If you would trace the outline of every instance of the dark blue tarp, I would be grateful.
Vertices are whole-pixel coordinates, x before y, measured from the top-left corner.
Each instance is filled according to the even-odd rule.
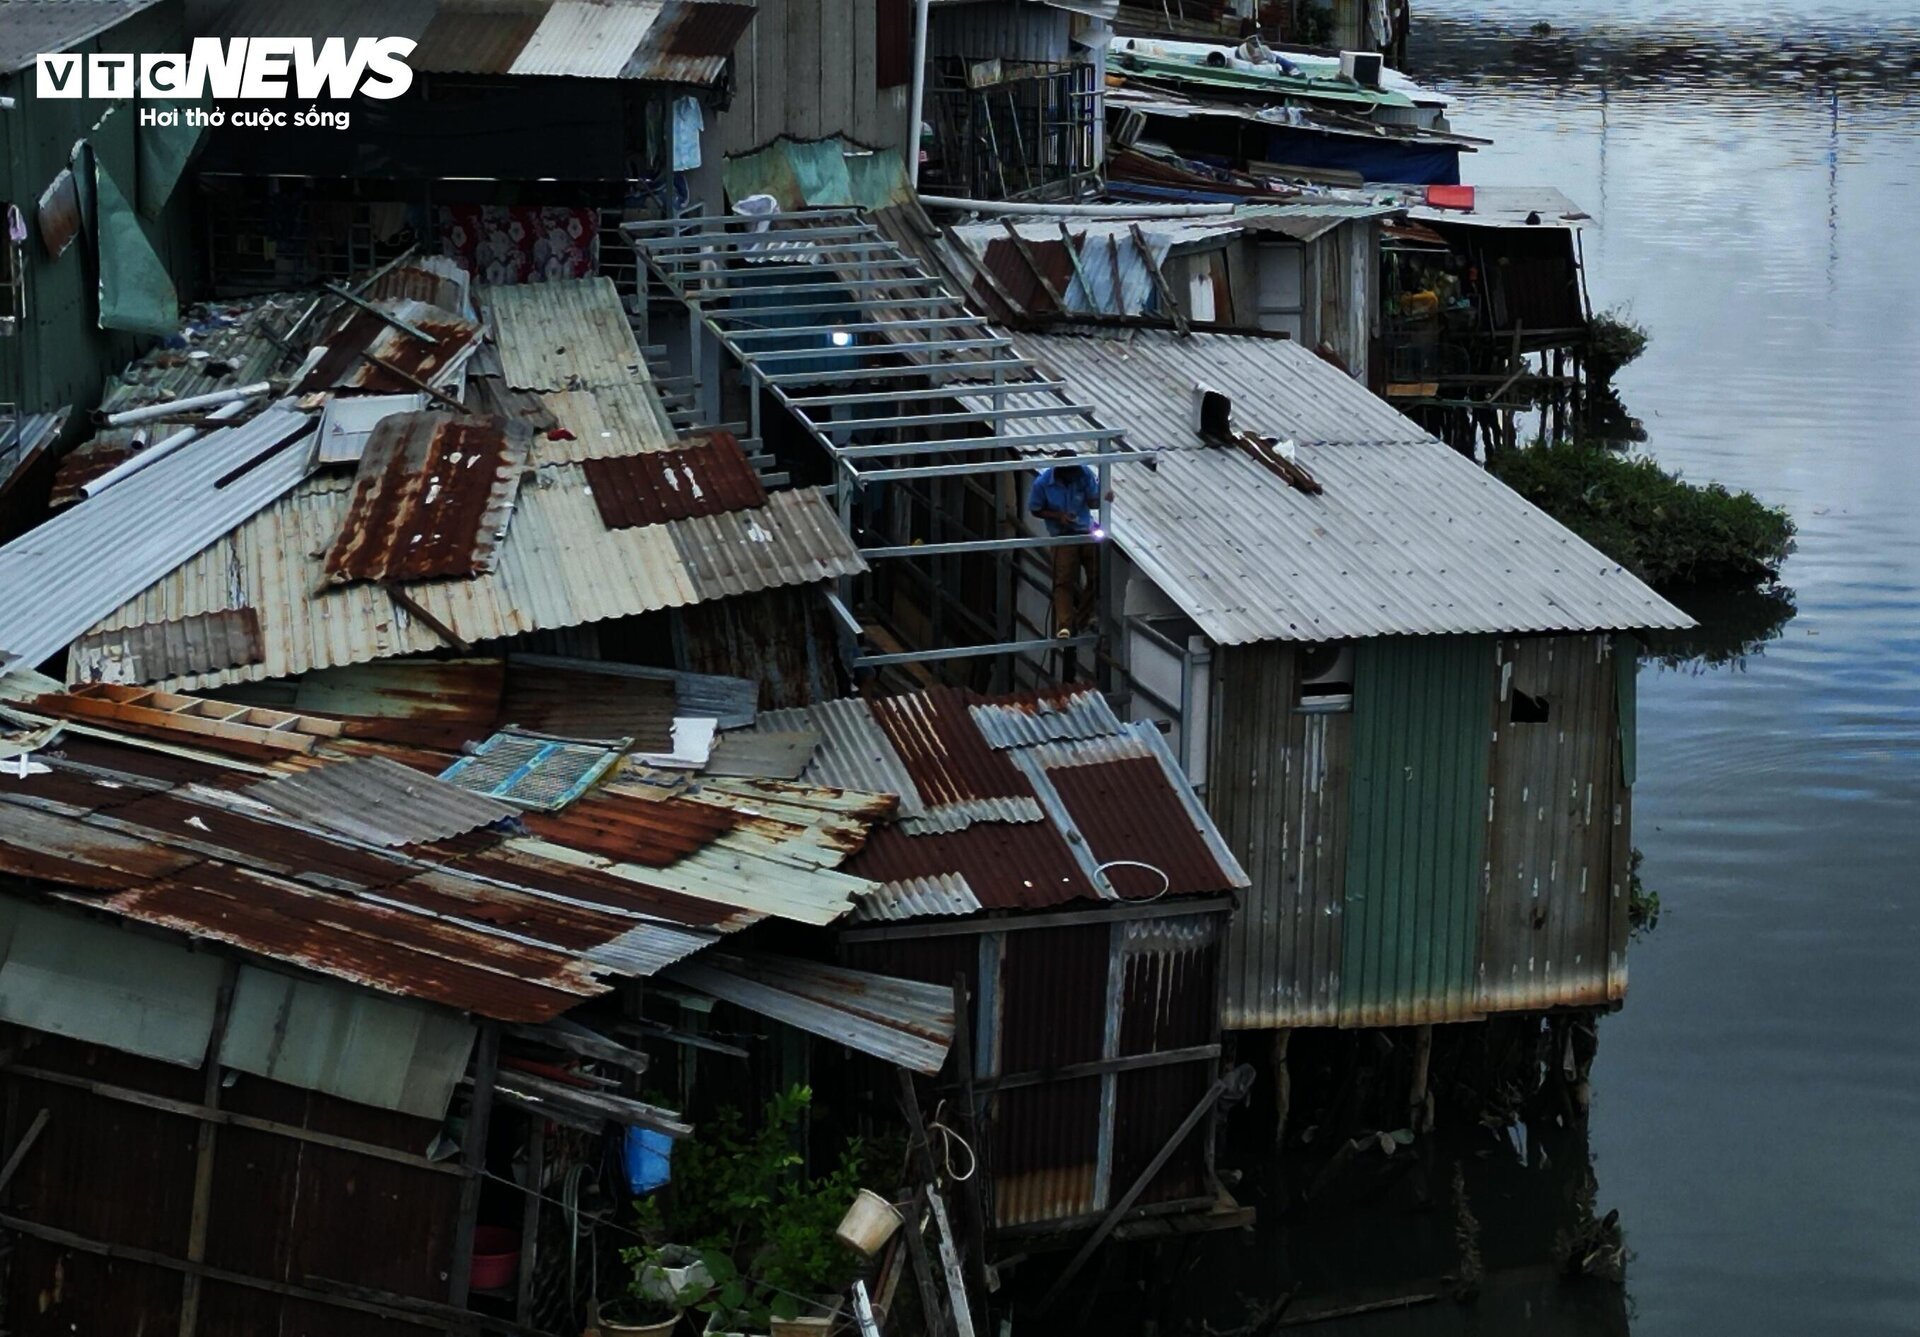
[[[1269,133],[1267,155],[1270,162],[1308,168],[1355,171],[1366,181],[1424,185],[1460,183],[1459,163],[1460,147],[1448,145],[1412,144],[1389,140],[1370,141],[1354,137],[1323,135],[1311,131],[1277,128]]]

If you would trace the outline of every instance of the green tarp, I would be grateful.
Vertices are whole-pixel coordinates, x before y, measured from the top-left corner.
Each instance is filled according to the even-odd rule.
[[[158,220],[182,177],[205,132],[204,128],[185,124],[185,110],[202,110],[203,103],[168,104],[181,113],[179,124],[171,126],[145,125],[137,129],[137,202],[140,213],[148,219]]]
[[[773,196],[785,212],[810,207],[856,207],[877,208],[902,203],[914,197],[900,154],[891,150],[867,150],[836,136],[814,141],[801,141],[783,137],[754,152],[726,158],[722,171],[724,188],[731,203],[759,193]]]
[[[148,239],[140,216],[95,156],[96,203],[99,256],[99,327],[164,336],[176,333],[180,323],[178,297],[166,267]]]

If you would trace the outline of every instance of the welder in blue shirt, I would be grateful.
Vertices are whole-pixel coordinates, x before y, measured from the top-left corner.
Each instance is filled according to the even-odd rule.
[[[1094,512],[1099,499],[1098,475],[1092,467],[1082,464],[1068,464],[1044,468],[1033,481],[1028,496],[1028,512],[1045,522],[1050,536],[1097,535]],[[1068,638],[1089,621],[1097,589],[1098,569],[1098,545],[1087,543],[1052,547],[1052,604],[1054,636]]]

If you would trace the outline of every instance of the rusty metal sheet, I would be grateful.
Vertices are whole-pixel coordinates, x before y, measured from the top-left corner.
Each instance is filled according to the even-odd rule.
[[[727,3],[722,0],[667,0],[663,8],[620,73],[621,78],[674,84],[709,85],[719,79],[725,71],[727,61],[757,12],[753,4]]]
[[[50,259],[59,259],[79,234],[82,224],[79,195],[75,177],[70,169],[62,169],[41,195],[37,209],[37,225],[43,244]]]
[[[665,977],[704,993],[905,1068],[933,1076],[942,1069],[953,1038],[955,1023],[952,986],[917,982],[785,956],[762,953],[740,956],[709,953],[671,968]]]
[[[884,885],[865,900],[857,916],[863,919],[908,917],[889,908],[909,896],[923,898],[913,909],[940,895],[940,888],[964,887],[978,909],[1044,908],[1097,897],[1094,888],[1060,832],[1048,822],[980,822],[959,830],[909,836],[899,824],[873,830],[865,847],[846,862],[846,871]]]
[[[404,394],[419,389],[419,383],[436,384],[443,382],[469,357],[481,330],[479,324],[415,299],[384,299],[377,303],[381,310],[434,338],[427,344],[402,331],[377,314],[356,308],[317,345],[325,350],[295,388],[297,395],[333,388]]]
[[[517,810],[383,757],[363,757],[266,780],[245,790],[246,795],[294,818],[357,839],[384,846],[399,846],[435,840],[513,819]]]
[[[501,725],[572,738],[631,738],[637,751],[666,751],[672,747],[672,723],[676,713],[686,713],[677,706],[674,684],[670,678],[636,677],[618,671],[625,666],[609,663],[602,672],[583,660],[576,666],[537,657],[514,657],[508,661],[499,717]]]
[[[407,63],[414,68],[425,72],[505,74],[542,21],[547,5],[540,0],[531,0],[526,5],[474,8],[440,5],[422,33]]]
[[[1069,816],[1097,865],[1113,864],[1103,875],[1121,899],[1147,899],[1159,896],[1228,891],[1240,883],[1233,873],[1223,868],[1196,828],[1156,758],[1121,759],[1103,763],[1046,769],[1045,778],[1059,794]],[[1153,868],[1166,873],[1165,888]],[[1133,863],[1149,864],[1151,868],[1127,866]]]
[[[975,702],[969,709],[974,723],[992,747],[1001,750],[1063,740],[1082,740],[1116,736],[1125,728],[1098,690],[1080,689],[1011,696]]]
[[[81,488],[133,456],[142,442],[151,438],[151,429],[142,427],[101,429],[94,437],[76,446],[62,457],[56,469],[48,504],[55,509],[81,501]]]
[[[393,415],[377,423],[361,458],[347,515],[325,561],[326,580],[337,585],[356,581],[401,582],[476,575],[493,570],[496,547],[504,531],[527,464],[527,437],[496,418],[461,418],[438,412]]]
[[[698,516],[721,514],[765,506],[767,495],[761,479],[731,433],[720,431],[672,450],[585,460],[582,465],[598,510],[609,529],[638,527]]]
[[[451,750],[491,732],[500,710],[505,670],[498,659],[425,660],[393,659],[304,674],[295,686],[289,708],[304,714],[318,714],[344,720],[348,737],[371,738]],[[269,691],[265,686],[246,690]]]
[[[559,813],[526,813],[525,827],[536,836],[570,847],[602,854],[621,861],[655,867],[665,867],[709,845],[739,824],[739,816],[722,808],[671,798],[654,799],[604,793],[577,801]]]
[[[74,681],[147,684],[185,674],[215,671],[263,662],[264,656],[258,613],[249,607],[187,616],[175,621],[148,623],[117,630],[91,633],[73,644],[69,668]]]
[[[392,994],[425,999],[504,1021],[547,1021],[608,990],[581,961],[554,951],[365,901],[312,890],[249,870],[206,862],[166,880],[131,889],[97,904],[125,917],[220,942]]]
[[[992,748],[974,725],[967,709],[968,697],[958,689],[941,687],[910,695],[878,699],[870,703],[873,716],[892,743],[927,808],[925,815],[908,820],[918,829],[939,830],[962,827],[975,821],[1038,822],[1042,815],[1031,786],[1004,754]]]

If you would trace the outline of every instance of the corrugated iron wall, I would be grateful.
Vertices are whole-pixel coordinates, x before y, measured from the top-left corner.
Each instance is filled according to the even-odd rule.
[[[856,940],[846,945],[849,964],[903,977],[950,983],[956,970],[968,970],[974,982],[975,1075],[989,1124],[983,1158],[994,1228],[1012,1229],[1095,1217],[1126,1190],[1207,1090],[1217,1071],[1219,953],[1224,932],[1221,912],[1110,920],[1095,909],[1083,923],[1024,929],[1008,919],[1002,932]],[[1141,1206],[1211,1197],[1210,1120],[1194,1131],[1140,1196]],[[1205,1052],[1175,1062],[1061,1078],[1049,1075],[1065,1067],[1196,1048]]]
[[[1482,636],[1369,639],[1356,645],[1351,831],[1343,925],[1339,1020],[1348,1027],[1405,1025],[1475,1016],[1475,981],[1480,929],[1480,889],[1487,830],[1486,798],[1495,642]]]
[[[445,1302],[460,1178],[293,1139],[259,1128],[222,1126],[216,1136],[205,1247],[206,1265],[266,1281],[304,1286],[313,1278],[347,1281],[404,1296]],[[17,1146],[32,1116],[45,1108],[51,1115],[7,1189],[0,1211],[94,1241],[147,1250],[175,1259],[186,1257],[193,1208],[197,1122],[187,1116],[12,1071],[4,1078],[7,1146]],[[39,1336],[172,1331],[179,1326],[183,1275],[176,1269],[96,1255],[15,1233],[3,1294],[9,1332]],[[220,1106],[236,1113],[413,1153],[430,1142],[438,1125],[253,1077],[244,1077],[220,1093]],[[211,1279],[202,1287],[198,1332],[211,1337],[294,1330],[315,1337],[403,1337],[423,1331],[415,1325]],[[194,1070],[63,1039],[41,1037],[15,1061],[37,1069],[194,1106],[203,1098],[203,1074]]]
[[[1615,829],[1625,821],[1615,718],[1615,660],[1610,636],[1591,636],[1503,640],[1498,647],[1499,672],[1490,776],[1490,830],[1481,935],[1480,1008],[1490,1011],[1606,1003],[1612,993],[1614,919],[1626,920],[1625,872],[1614,868]],[[1514,709],[1520,693],[1546,706],[1543,722]]]
[[[1252,881],[1229,931],[1225,957],[1227,976],[1225,1025],[1234,1029],[1337,1025],[1347,856],[1347,825],[1353,734],[1352,714],[1304,714],[1296,710],[1297,680],[1293,646],[1270,642],[1215,651],[1217,718],[1213,723],[1208,790],[1211,813]]]

